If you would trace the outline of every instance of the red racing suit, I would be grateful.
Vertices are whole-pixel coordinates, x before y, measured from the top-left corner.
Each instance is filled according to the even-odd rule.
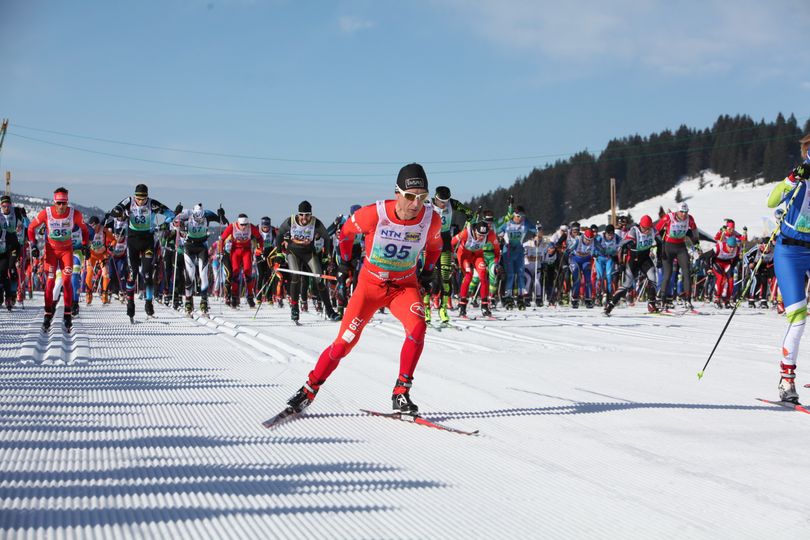
[[[473,277],[473,271],[477,272],[480,282],[480,295],[482,303],[487,301],[489,293],[488,272],[488,267],[483,255],[483,248],[488,243],[492,245],[495,263],[500,259],[500,246],[495,232],[490,229],[485,236],[479,236],[471,230],[469,223],[464,229],[453,238],[452,242],[456,250],[456,256],[460,267],[464,275],[459,291],[460,303],[466,304],[470,285]]]
[[[319,387],[357,343],[366,324],[381,307],[388,307],[393,315],[403,324],[406,334],[400,357],[400,374],[411,378],[422,352],[426,329],[424,306],[416,269],[421,251],[425,253],[423,271],[432,271],[441,253],[442,245],[440,215],[426,204],[413,220],[403,221],[396,216],[396,200],[385,200],[359,209],[341,227],[339,247],[343,260],[350,260],[355,235],[365,235],[365,259],[354,291],[345,310],[338,336],[333,343],[322,352],[315,367],[309,375],[309,384],[314,388]]]
[[[248,296],[252,296],[254,291],[254,285],[252,273],[253,254],[251,244],[253,239],[257,241],[259,250],[263,250],[264,242],[257,226],[252,224],[242,226],[237,223],[230,223],[221,234],[220,241],[224,242],[229,236],[233,239],[230,256],[231,262],[231,293],[234,298],[239,298],[239,271],[243,272]]]
[[[89,234],[80,211],[68,206],[62,215],[57,214],[58,207],[52,206],[40,211],[30,224],[28,230],[28,240],[35,243],[36,231],[42,224],[46,224],[46,241],[44,249],[44,267],[46,275],[45,298],[45,313],[53,315],[55,309],[53,295],[56,270],[61,267],[63,278],[63,294],[66,313],[70,312],[73,296],[71,275],[73,270],[73,260],[72,231],[75,225],[81,230],[82,240],[82,246],[87,246]]]
[[[737,233],[735,233],[733,247],[728,244],[729,237],[723,235],[719,241],[715,244],[715,255],[712,270],[715,276],[716,297],[716,301],[722,300],[726,302],[730,302],[734,289],[734,269],[739,259],[741,253],[742,237]]]

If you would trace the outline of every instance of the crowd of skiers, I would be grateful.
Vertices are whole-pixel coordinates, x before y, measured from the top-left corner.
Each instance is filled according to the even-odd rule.
[[[355,205],[326,225],[312,214],[312,205],[305,200],[277,228],[266,215],[254,223],[242,213],[230,222],[222,208],[211,210],[201,204],[172,210],[149,196],[147,186],[138,185],[133,196],[124,199],[103,216],[84,218],[72,208],[62,221],[56,214],[62,202],[67,209],[67,190],[56,190],[54,207],[44,210],[30,222],[24,208],[16,206],[4,195],[0,215],[0,298],[9,310],[32,290],[46,290],[49,276],[61,286],[69,316],[78,315],[80,297],[89,305],[96,296],[103,305],[115,298],[127,304],[127,316],[134,317],[136,291],[144,299],[147,316],[154,314],[154,300],[191,313],[196,310],[207,314],[210,296],[220,297],[232,308],[271,301],[280,308],[288,304],[293,321],[310,308],[334,320],[339,319],[353,288],[353,279],[366,257],[361,237],[355,239],[349,261],[342,261],[337,246],[341,227],[361,206]],[[453,312],[464,318],[470,306],[481,306],[482,316],[489,316],[498,304],[505,310],[569,304],[571,308],[602,306],[608,315],[619,301],[646,301],[650,312],[670,308],[677,299],[690,309],[693,299],[712,302],[719,308],[728,308],[738,299],[744,281],[756,267],[757,273],[747,295],[749,307],[768,308],[770,301],[779,306],[779,294],[773,278],[773,250],[762,239],[750,241],[745,227],[738,233],[734,219],[725,219],[712,239],[704,236],[705,251],[701,250],[698,229],[686,203],[677,203],[675,211],[663,212],[656,221],[645,215],[634,224],[628,216],[619,215],[615,225],[583,227],[576,221],[547,234],[540,222],[529,220],[523,207],[510,204],[505,214],[497,218],[491,209],[473,210],[452,197],[449,187],[439,186],[429,201],[441,218],[442,252],[424,301],[427,321],[436,313],[441,322],[448,323]],[[54,245],[54,257],[63,260],[52,276],[46,275],[43,243]],[[52,287],[45,299],[49,307],[56,306]]]
[[[780,395],[785,402],[798,400],[793,386],[795,355],[804,327],[807,291],[804,272],[779,273],[780,246],[784,268],[805,267],[804,249],[810,249],[810,218],[805,217],[806,184],[810,175],[809,137],[801,148],[807,159],[770,195],[769,206],[786,206],[775,215],[781,231],[777,242],[749,239],[746,227],[739,232],[733,219],[724,219],[713,236],[702,236],[684,201],[653,219],[645,214],[636,222],[624,215],[604,227],[565,223],[549,234],[510,198],[506,214],[497,217],[492,209],[472,209],[453,198],[447,185],[428,192],[426,173],[417,163],[402,167],[395,188],[395,199],[354,207],[325,226],[306,199],[276,228],[267,215],[254,223],[243,213],[229,219],[222,207],[213,210],[199,204],[171,209],[152,197],[143,183],[103,215],[86,217],[70,205],[66,187],[54,191],[53,204],[31,218],[6,195],[0,199],[0,300],[10,312],[36,289],[44,290],[44,331],[49,330],[60,298],[64,299],[64,327],[70,331],[82,298],[89,305],[97,295],[103,306],[118,298],[134,323],[136,294],[143,299],[146,316],[153,317],[157,300],[191,315],[207,316],[212,295],[232,309],[266,303],[282,308],[288,305],[291,319],[297,323],[309,306],[329,320],[341,322],[341,336],[324,354],[302,390],[298,405],[312,401],[315,389],[351,348],[373,310],[389,308],[405,327],[408,337],[403,348],[417,347],[402,358],[410,358],[395,387],[394,400],[407,410],[409,382],[423,343],[423,333],[436,311],[441,325],[450,325],[450,311],[465,319],[471,306],[480,307],[480,317],[491,318],[496,305],[506,310],[567,304],[572,308],[600,306],[609,316],[620,302],[646,302],[649,312],[669,311],[678,301],[690,312],[693,300],[712,301],[717,308],[729,308],[746,296],[750,307],[769,308],[769,302],[787,313],[790,325],[784,344]],[[800,206],[791,206],[799,192],[805,194]]]

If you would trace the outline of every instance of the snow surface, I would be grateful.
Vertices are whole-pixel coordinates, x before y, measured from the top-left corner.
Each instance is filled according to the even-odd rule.
[[[640,307],[618,308],[608,320],[596,310],[542,309],[511,313],[506,321],[458,321],[461,330],[430,330],[412,394],[427,418],[463,429],[480,429],[481,436],[471,437],[361,414],[359,408],[389,410],[403,332],[391,315],[377,315],[357,346],[324,387],[306,417],[269,432],[260,425],[300,386],[320,351],[334,339],[338,325],[304,313],[301,327],[291,326],[287,309],[231,310],[214,302],[211,322],[188,319],[161,305],[154,320],[130,325],[120,304],[83,306],[72,336],[65,336],[56,323],[49,337],[40,337],[41,298],[37,296],[21,311],[0,313],[0,398],[3,410],[0,443],[0,534],[3,538],[150,537],[179,538],[719,538],[796,538],[808,533],[810,515],[801,491],[810,469],[803,453],[810,443],[810,416],[761,403],[755,397],[776,398],[780,337],[786,324],[774,312],[740,309],[701,382],[696,377],[729,314],[701,306],[708,316],[650,317]],[[77,362],[73,365],[39,365],[44,359]],[[810,382],[801,370],[799,382]]]
[[[736,228],[741,231],[744,225],[749,228],[749,236],[769,236],[775,225],[773,210],[768,208],[766,203],[768,196],[776,182],[765,183],[762,179],[750,184],[738,183],[735,188],[728,179],[706,170],[703,175],[703,180],[699,177],[686,179],[670,190],[660,195],[644,201],[629,208],[620,208],[619,213],[630,213],[636,222],[645,214],[650,215],[654,221],[658,219],[659,208],[663,207],[665,211],[677,209],[678,203],[674,200],[679,189],[683,199],[688,205],[698,227],[713,235],[725,222],[726,217],[735,220]],[[601,225],[606,224],[610,212],[578,220],[584,226],[594,223]]]
[[[375,316],[355,349],[322,389],[307,416],[270,432],[261,426],[299,388],[320,352],[336,337],[338,325],[304,312],[301,327],[291,325],[288,309],[231,310],[214,300],[211,320],[192,320],[159,305],[156,319],[131,326],[121,304],[84,306],[70,336],[56,322],[49,336],[41,335],[42,299],[39,293],[23,310],[0,314],[0,538],[624,538],[805,538],[810,528],[810,513],[802,490],[810,468],[803,454],[810,445],[810,416],[755,401],[756,397],[776,399],[783,319],[771,311],[739,309],[701,382],[696,378],[730,313],[698,305],[706,316],[652,317],[641,307],[617,308],[608,320],[597,309],[544,308],[498,314],[509,320],[455,322],[461,329],[430,330],[411,394],[427,418],[481,434],[471,437],[361,414],[360,407],[388,411],[403,337],[401,326],[387,314]],[[697,181],[680,184],[699,225],[712,232],[728,214],[749,225],[770,214],[764,204],[769,186],[697,189]],[[798,386],[810,383],[801,353]]]

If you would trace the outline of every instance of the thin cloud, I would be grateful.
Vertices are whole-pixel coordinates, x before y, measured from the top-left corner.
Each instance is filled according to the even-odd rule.
[[[480,0],[473,2],[458,0],[434,0],[449,9],[480,36],[506,50],[537,56],[539,60],[565,65],[621,64],[645,67],[665,74],[676,75],[725,72],[737,66],[755,69],[761,66],[772,66],[775,54],[789,54],[784,35],[800,35],[810,21],[810,9],[791,0],[763,3],[756,0],[739,0],[732,4],[719,0],[700,2],[675,2],[656,0],[618,0],[611,2],[588,0],[571,0],[565,3],[537,2],[533,0]]]
[[[352,34],[362,30],[373,28],[376,24],[375,22],[370,20],[361,18],[356,16],[341,16],[338,20],[339,27],[342,33]]]

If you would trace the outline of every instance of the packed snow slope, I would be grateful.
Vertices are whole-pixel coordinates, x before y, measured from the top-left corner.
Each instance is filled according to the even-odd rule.
[[[303,382],[319,353],[335,338],[338,326],[305,312],[300,328],[290,324],[288,309],[232,310],[214,301],[211,321],[188,319],[161,305],[154,320],[144,321],[140,302],[137,324],[131,325],[121,304],[83,306],[71,336],[56,324],[49,335],[41,335],[42,297],[37,295],[23,310],[0,314],[0,465],[0,538],[638,538],[802,538],[810,528],[810,514],[801,482],[810,477],[810,464],[801,456],[810,445],[810,415],[761,403],[755,397],[776,398],[780,338],[786,323],[772,311],[739,309],[702,381],[696,377],[730,312],[698,306],[707,315],[650,316],[640,307],[619,307],[606,319],[597,310],[540,308],[499,314],[505,321],[456,320],[457,329],[430,329],[412,393],[426,418],[464,429],[480,429],[480,436],[466,436],[362,414],[361,407],[388,411],[404,331],[390,314],[376,315],[355,349],[324,386],[305,417],[268,432],[261,426]],[[808,371],[799,369],[798,382],[809,383]]]
[[[667,211],[677,209],[676,194],[680,189],[682,200],[686,202],[699,228],[713,235],[725,222],[726,218],[734,219],[738,230],[748,226],[750,237],[761,236],[769,236],[775,224],[773,210],[768,208],[766,202],[775,182],[766,183],[761,179],[753,183],[732,185],[731,180],[706,170],[702,177],[688,178],[669,191],[628,208],[619,208],[620,213],[630,213],[636,222],[646,213],[657,221],[660,207]],[[593,223],[601,226],[606,224],[610,212],[584,218],[579,220],[584,227]]]

